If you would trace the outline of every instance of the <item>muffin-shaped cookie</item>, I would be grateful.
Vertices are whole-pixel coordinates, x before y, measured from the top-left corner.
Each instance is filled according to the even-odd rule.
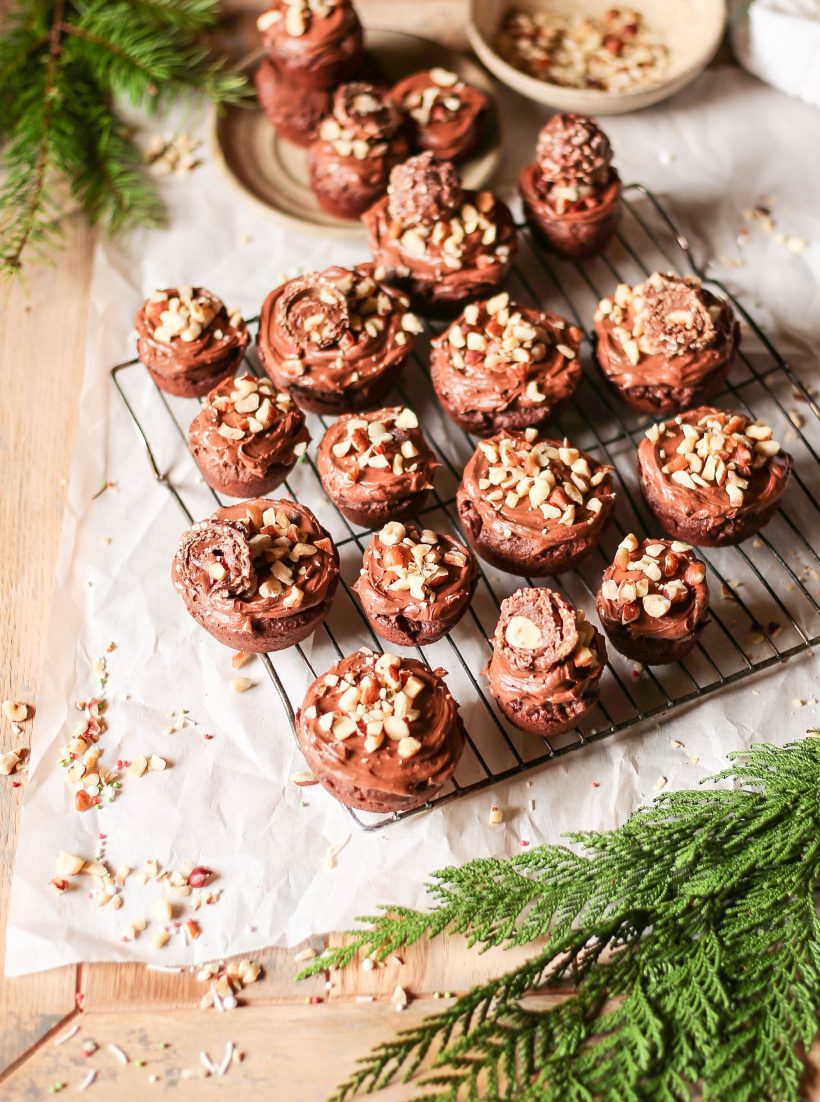
[[[270,380],[245,374],[224,381],[210,393],[188,431],[189,449],[208,485],[218,492],[235,497],[258,497],[270,492],[282,483],[297,460],[305,451],[310,438],[303,415],[286,392],[276,392]]]
[[[582,332],[556,314],[513,304],[505,291],[484,302],[467,304],[461,316],[432,343],[431,380],[445,412],[465,431],[484,436],[502,429],[523,429],[553,418],[581,382],[582,371],[578,353]]]
[[[606,660],[606,648],[603,638],[594,626],[586,621],[582,611],[574,609],[562,596],[547,588],[526,588],[518,590],[503,601],[493,639],[493,654],[485,671],[490,691],[507,719],[520,730],[543,737],[558,735],[576,726],[598,701],[601,674]]]
[[[352,4],[347,0],[275,0],[270,8],[258,17],[257,26],[262,38],[263,47],[281,75],[289,84],[305,91],[318,90],[331,90],[357,72],[364,60],[361,26]]]
[[[320,124],[317,138],[310,144],[308,164],[311,185],[321,207],[331,215],[355,220],[386,191],[391,168],[406,157],[409,151],[406,119],[395,103],[370,84],[355,82],[342,85],[335,91],[331,112]]]
[[[477,564],[471,551],[450,536],[411,524],[389,521],[372,539],[365,550],[360,577],[353,587],[374,630],[391,644],[408,647],[435,642],[450,631],[466,611],[475,590],[479,574]]]
[[[172,580],[192,617],[221,643],[239,651],[268,652],[290,647],[309,636],[326,618],[338,583],[339,557],[331,538],[307,507],[288,500],[257,499],[218,509],[209,519],[198,523],[183,534],[172,566]]]
[[[328,428],[319,446],[317,465],[322,484],[329,498],[352,523],[375,529],[392,520],[404,521],[418,513],[433,487],[434,473],[439,465],[425,439],[414,412],[406,407],[390,407],[362,414],[342,416]]]
[[[510,210],[490,192],[463,191],[452,162],[437,161],[431,153],[422,153],[393,168],[387,195],[374,204],[363,216],[378,276],[407,289],[420,310],[451,312],[462,304],[495,291],[508,273],[517,248],[517,234]]]
[[[391,96],[411,119],[415,146],[422,151],[429,151],[440,159],[457,162],[466,159],[476,146],[482,135],[487,119],[489,100],[483,92],[461,79],[457,73],[438,67],[411,74],[396,84],[391,91]]]
[[[435,797],[453,774],[464,748],[465,734],[456,703],[443,680],[444,670],[431,671],[419,661],[362,649],[336,663],[310,686],[298,715],[297,736],[306,761],[322,785],[345,806],[372,812],[403,811],[418,807]]]
[[[612,152],[609,140],[594,120],[586,116],[571,114],[556,114],[540,131],[536,151],[536,161],[522,169],[519,182],[526,217],[535,234],[550,248],[568,259],[582,259],[595,255],[603,250],[617,229],[621,215],[621,184],[617,171],[611,166]]]
[[[604,375],[623,401],[636,410],[657,414],[673,414],[699,404],[718,389],[733,364],[740,338],[739,325],[729,304],[706,289],[696,277],[654,273],[644,282],[633,287],[620,283],[612,297],[600,301],[595,314],[596,356]]]
[[[351,269],[332,267],[322,272],[302,275],[283,283],[268,295],[262,307],[257,341],[261,363],[278,388],[287,390],[301,408],[322,414],[349,412],[374,406],[385,397],[410,351],[412,334],[421,331],[419,320],[407,312],[408,299],[395,289],[378,284],[372,277],[372,266],[364,265]]]
[[[663,530],[673,538],[699,546],[735,545],[759,530],[773,516],[788,481],[792,465],[791,456],[783,452],[770,426],[735,412],[702,407],[648,428],[638,450],[638,476],[644,499]]]
[[[331,111],[332,91],[321,89],[306,89],[294,84],[286,77],[280,75],[272,61],[263,58],[254,73],[254,79],[258,101],[269,122],[281,136],[305,148],[316,138],[320,122]]]
[[[644,665],[663,664],[677,661],[694,649],[708,621],[709,598],[705,564],[697,558],[689,544],[667,539],[646,539],[641,542],[634,534],[628,534],[619,545],[613,563],[606,569],[596,601],[596,610],[608,639],[621,654]]]
[[[228,310],[219,298],[202,287],[180,287],[153,291],[137,312],[136,321],[138,355],[156,384],[164,391],[181,397],[198,397],[206,394],[218,383],[235,372],[249,343],[249,334],[241,314],[235,310]]]
[[[480,443],[466,466],[457,494],[457,506],[465,535],[476,552],[490,564],[514,574],[535,577],[556,575],[572,568],[596,545],[610,520],[614,504],[611,467],[597,464],[591,456],[572,446],[569,442],[539,438],[534,427],[521,432],[504,431]]]

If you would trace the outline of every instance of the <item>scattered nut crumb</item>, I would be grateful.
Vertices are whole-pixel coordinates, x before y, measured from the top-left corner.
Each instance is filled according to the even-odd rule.
[[[253,683],[248,677],[240,677],[239,678],[235,678],[229,683],[233,693],[240,694],[245,692],[252,687]]]
[[[2,703],[2,709],[3,713],[9,721],[16,723],[23,723],[28,717],[28,705],[21,703],[7,700]]]

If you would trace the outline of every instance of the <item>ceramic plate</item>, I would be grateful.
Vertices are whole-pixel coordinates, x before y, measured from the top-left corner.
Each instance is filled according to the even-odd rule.
[[[661,83],[631,91],[616,93],[593,89],[567,87],[540,80],[516,69],[497,54],[492,45],[495,34],[505,12],[510,8],[553,12],[560,16],[583,14],[599,16],[612,6],[611,0],[471,0],[471,18],[468,24],[468,37],[477,55],[498,79],[526,97],[560,110],[596,115],[619,114],[639,109],[661,101],[684,87],[708,64],[720,45],[726,22],[726,0],[633,0],[629,7],[639,12],[650,26],[665,38],[669,51],[669,68]]]
[[[321,211],[309,185],[306,150],[278,136],[256,103],[248,107],[230,108],[212,116],[211,135],[216,156],[231,180],[251,199],[273,217],[305,231],[341,237],[354,237],[363,235],[362,223],[338,219]],[[455,71],[465,80],[492,95],[492,85],[485,73],[465,56],[431,41],[398,32],[370,29],[365,32],[365,46],[392,80],[396,80],[421,69],[439,66]],[[492,109],[482,144],[472,157],[458,167],[465,188],[476,189],[483,185],[495,169],[500,153],[497,119]],[[261,49],[244,63],[242,70],[250,77],[264,55]]]

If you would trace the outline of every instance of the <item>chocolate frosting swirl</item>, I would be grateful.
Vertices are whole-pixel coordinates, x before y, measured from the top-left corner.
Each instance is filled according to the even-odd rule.
[[[352,788],[369,797],[416,797],[433,794],[451,777],[464,746],[456,703],[443,681],[444,670],[431,671],[421,662],[388,654],[379,655],[365,648],[340,660],[309,687],[298,720],[299,741],[308,763],[329,787],[338,786],[341,793]]]
[[[249,343],[247,327],[238,311],[229,311],[216,295],[200,287],[180,287],[153,291],[139,309],[135,321],[138,338],[138,354],[142,362],[162,376],[180,377],[195,385],[222,369],[232,371]]]
[[[793,461],[773,438],[771,427],[737,412],[701,407],[649,428],[637,451],[640,479],[666,511],[671,510],[691,519],[728,521],[737,516],[768,510],[784,492]]]
[[[390,617],[399,616],[412,621],[431,622],[451,619],[460,614],[470,600],[478,574],[477,564],[471,551],[451,536],[409,524],[391,521],[378,533],[373,536],[364,553],[361,574],[353,588],[369,613]]]
[[[338,553],[326,531],[307,507],[288,500],[257,499],[218,509],[210,519],[197,523],[183,536],[172,566],[172,581],[189,606],[199,607],[203,619],[219,625],[251,632],[270,619],[280,619],[317,606],[334,592],[338,578]]]
[[[457,159],[464,156],[473,147],[482,115],[488,110],[489,100],[482,91],[459,78],[457,74],[440,68],[433,68],[412,74],[397,83],[391,91],[391,96],[416,124],[416,145],[442,159]]]
[[[337,55],[354,59],[361,50],[361,27],[351,0],[327,0],[323,11],[319,5],[294,4],[292,0],[276,0],[258,19],[257,24],[266,51],[283,66],[317,70]],[[295,7],[299,8],[299,17],[291,15],[289,23],[288,12]]]
[[[528,429],[523,433],[503,431],[481,442],[466,466],[458,493],[471,501],[481,521],[481,527],[503,541],[514,535],[527,539],[541,549],[577,539],[594,539],[607,521],[614,496],[611,467],[597,464],[591,456],[572,446],[569,442],[539,438],[535,429]]]
[[[270,381],[246,374],[226,380],[209,393],[200,412],[193,420],[188,431],[188,444],[193,455],[202,450],[218,457],[220,464],[229,468],[243,467],[257,478],[263,478],[274,468],[293,464],[304,451],[310,439],[303,415],[286,393],[276,393]]]
[[[405,407],[390,407],[355,415],[344,415],[328,428],[319,446],[317,465],[322,483],[332,498],[342,497],[350,504],[385,503],[396,502],[432,489],[434,474],[439,465],[423,436],[414,412]]]
[[[295,385],[324,392],[335,391],[367,381],[405,360],[412,346],[408,335],[419,328],[414,317],[407,314],[408,300],[400,292],[375,282],[370,265],[361,265],[351,269],[336,266],[289,280],[268,294],[261,311],[258,336],[259,354],[265,368],[275,384],[283,389]]]
[[[545,705],[569,705],[595,694],[606,658],[605,644],[599,632],[585,620],[583,612],[576,610],[559,594],[547,588],[520,588],[502,602],[499,619],[493,637],[493,653],[485,671],[492,694],[500,702],[510,704],[522,702],[529,711]]]
[[[599,302],[595,317],[599,361],[608,378],[619,388],[652,387],[695,388],[734,354],[739,343],[739,327],[729,304],[703,287],[697,278],[667,274],[653,273],[646,282],[635,286],[620,284],[614,295]]]
[[[596,602],[596,609],[605,627],[609,624],[620,625],[632,638],[652,638],[677,640],[688,636],[697,629],[707,615],[709,599],[705,565],[695,554],[690,545],[674,540],[652,538],[639,541],[630,533],[620,544],[613,563],[605,570]]]
[[[578,355],[582,332],[556,314],[511,303],[509,293],[503,292],[488,300],[468,305],[460,317],[432,343],[432,366],[434,386],[446,403],[459,410],[471,410],[493,414],[510,409],[542,411],[545,417],[559,403],[571,396],[581,380],[581,367]]]

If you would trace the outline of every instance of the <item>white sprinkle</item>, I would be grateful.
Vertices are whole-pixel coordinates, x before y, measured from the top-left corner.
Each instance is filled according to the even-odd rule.
[[[56,1046],[62,1045],[68,1041],[78,1033],[80,1028],[79,1024],[74,1024],[65,1031],[65,1032],[55,1039],[54,1044]]]
[[[78,1084],[76,1089],[79,1091],[84,1091],[95,1082],[98,1073],[95,1069],[91,1069]]]
[[[676,159],[676,155],[672,152],[668,150],[660,150],[658,153],[658,159],[662,164],[667,165],[672,163]]]
[[[149,963],[145,965],[147,969],[153,971],[167,973],[172,973],[176,974],[182,972],[181,966],[154,964]]]
[[[113,1043],[108,1043],[108,1049],[116,1058],[121,1064],[125,1065],[129,1063],[129,1058],[123,1049],[119,1046]]]
[[[787,250],[793,253],[798,253],[803,251],[808,246],[808,242],[802,238],[794,236],[790,236],[785,239],[785,243]]]
[[[223,1006],[226,1011],[229,1011],[237,1008],[238,1002],[235,996],[231,994],[223,998]]]
[[[214,984],[210,984],[210,991],[212,996],[215,1009],[220,1013],[224,1011],[224,1007],[223,1002]]]
[[[204,1050],[199,1052],[199,1059],[203,1066],[210,1074],[214,1075],[218,1074],[218,1070],[208,1054]]]
[[[356,995],[356,1002],[361,1003],[371,1003],[375,1000],[373,995]]]
[[[361,965],[362,971],[369,972],[373,970],[375,966],[375,962],[372,957],[368,956],[363,959]]]
[[[234,1043],[230,1040],[227,1042],[225,1055],[218,1068],[218,1076],[225,1076],[231,1065],[234,1053]]]

